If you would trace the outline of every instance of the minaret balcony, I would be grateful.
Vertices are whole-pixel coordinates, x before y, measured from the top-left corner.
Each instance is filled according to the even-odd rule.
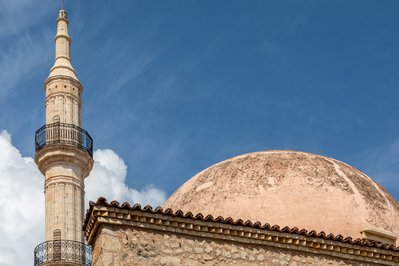
[[[49,266],[54,265],[67,265],[92,266],[92,250],[90,246],[80,242],[68,240],[55,240],[53,241],[47,241],[40,244],[35,248],[34,253],[34,266],[38,266],[45,265]]]
[[[73,124],[70,124],[57,122],[52,124],[47,124],[42,127],[36,131],[35,136],[35,142],[36,152],[43,148],[47,146],[60,145],[70,145],[75,146],[88,152],[92,158],[93,152],[93,140],[87,131]]]

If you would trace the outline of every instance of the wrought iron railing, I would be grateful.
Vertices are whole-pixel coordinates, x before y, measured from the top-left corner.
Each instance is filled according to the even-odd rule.
[[[56,240],[54,241],[48,241],[40,244],[35,248],[34,253],[34,266],[37,266],[49,264],[55,265],[58,263],[66,264],[70,263],[85,266],[92,266],[92,251],[91,247],[83,243],[75,241],[65,240]]]
[[[76,146],[88,152],[92,157],[93,151],[93,141],[91,137],[87,131],[73,124],[69,124],[57,122],[58,123],[49,124],[45,125],[36,131],[35,136],[35,146],[37,151],[48,145],[63,144],[71,145]]]

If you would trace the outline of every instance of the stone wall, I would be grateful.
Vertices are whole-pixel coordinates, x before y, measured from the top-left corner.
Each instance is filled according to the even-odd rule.
[[[167,232],[130,227],[107,225],[103,224],[100,228],[96,239],[93,245],[93,258],[94,266],[143,265],[231,265],[274,265],[278,266],[287,265],[344,265],[376,265],[378,264],[360,263],[346,259],[340,259],[327,256],[298,251],[277,248],[261,245],[244,244],[225,240],[217,240],[201,237],[195,237]]]

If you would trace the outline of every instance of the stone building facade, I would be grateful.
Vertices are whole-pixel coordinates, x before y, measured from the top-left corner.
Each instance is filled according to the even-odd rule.
[[[143,208],[139,205],[131,206],[127,203],[120,205],[116,201],[109,203],[101,197],[96,203],[91,202],[84,224],[85,235],[89,243],[93,248],[93,263],[98,266],[115,265],[289,265],[399,265],[399,249],[393,245],[367,240],[345,238],[340,235],[336,236],[293,228],[254,224],[249,221],[226,219],[219,217],[215,219],[211,216],[204,217],[200,214],[195,216],[190,213],[174,212],[170,209],[164,210],[160,208],[154,209],[148,206]]]

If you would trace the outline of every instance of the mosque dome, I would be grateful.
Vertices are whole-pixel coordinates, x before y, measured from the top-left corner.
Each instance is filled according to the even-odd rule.
[[[165,203],[163,207],[198,214],[227,217],[238,219],[256,221],[273,225],[295,227],[338,235],[349,236],[353,238],[365,238],[361,231],[368,230],[377,231],[389,236],[395,244],[395,237],[399,237],[399,202],[368,176],[353,167],[334,159],[313,154],[294,151],[265,151],[241,155],[218,163],[197,174],[180,187]]]

